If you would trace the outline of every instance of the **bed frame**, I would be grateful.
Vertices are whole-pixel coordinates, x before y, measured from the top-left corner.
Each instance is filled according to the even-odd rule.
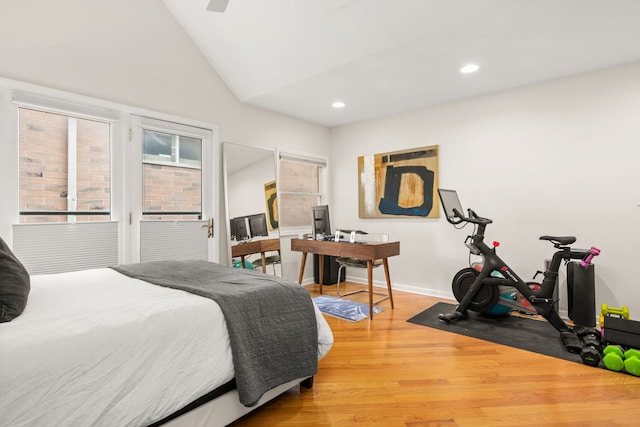
[[[252,407],[246,407],[240,403],[237,389],[233,389],[161,425],[165,427],[223,427],[228,425],[294,387],[299,385],[308,389],[312,388],[313,382],[313,377],[297,379],[285,383],[266,392],[260,399],[257,405]]]

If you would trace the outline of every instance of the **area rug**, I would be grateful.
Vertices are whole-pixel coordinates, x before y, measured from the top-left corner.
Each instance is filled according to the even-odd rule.
[[[438,303],[407,320],[412,323],[504,345],[575,362],[582,363],[580,356],[566,351],[562,343],[558,332],[552,325],[547,322],[515,316],[487,316],[470,311],[468,317],[449,324],[438,319],[438,314],[452,312],[456,306],[451,304]]]
[[[322,312],[329,315],[354,322],[360,321],[369,317],[369,305],[344,299],[331,296],[320,296],[313,299],[320,310]],[[382,308],[374,305],[373,310],[374,315],[384,310]]]

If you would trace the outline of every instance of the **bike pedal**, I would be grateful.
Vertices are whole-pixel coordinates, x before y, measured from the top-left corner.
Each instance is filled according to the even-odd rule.
[[[441,320],[449,324],[451,323],[451,319],[448,318],[446,314],[439,314],[438,316],[439,320]]]
[[[458,311],[454,311],[449,313],[443,314],[442,313],[438,315],[438,318],[443,321],[449,324],[453,321],[465,318],[466,317],[465,313],[463,313]]]

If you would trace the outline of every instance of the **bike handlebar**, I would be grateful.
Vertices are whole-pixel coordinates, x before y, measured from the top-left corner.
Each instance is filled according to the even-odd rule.
[[[491,224],[493,220],[486,218],[480,217],[471,209],[467,209],[469,216],[465,216],[454,207],[453,211],[461,220],[457,223],[465,221],[476,224],[483,225]]]

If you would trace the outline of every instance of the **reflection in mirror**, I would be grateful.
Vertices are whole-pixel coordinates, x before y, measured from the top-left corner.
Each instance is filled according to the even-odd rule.
[[[280,253],[280,244],[278,228],[278,214],[275,179],[275,155],[273,151],[230,143],[223,143],[223,166],[226,212],[227,219],[226,223],[228,243],[228,258],[230,266],[250,268],[270,274],[282,276]]]

